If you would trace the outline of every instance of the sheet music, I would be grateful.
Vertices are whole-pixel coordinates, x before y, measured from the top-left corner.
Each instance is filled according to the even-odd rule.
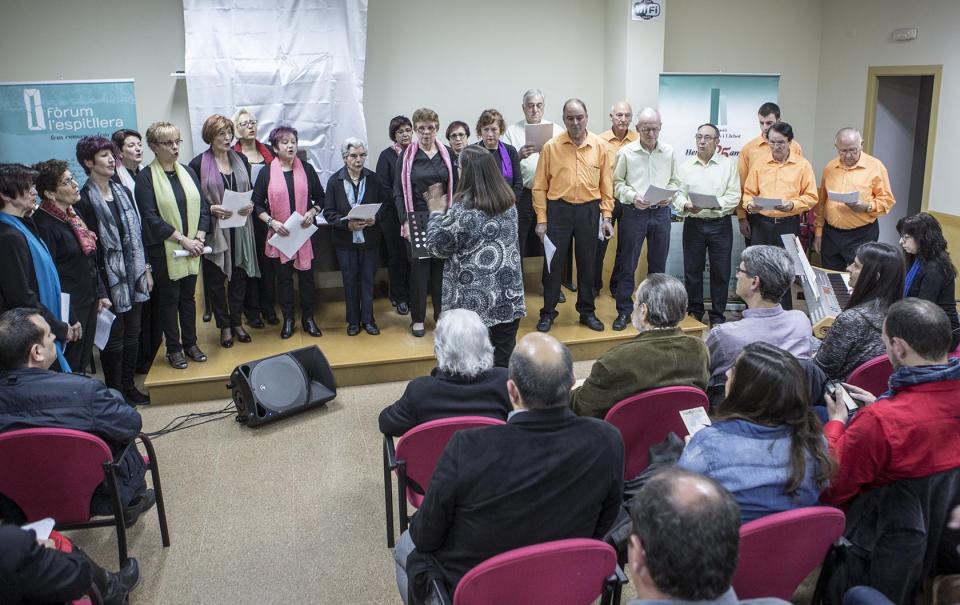
[[[642,197],[646,204],[662,206],[668,204],[678,190],[674,189],[673,190],[661,188],[654,185],[649,185]]]
[[[345,218],[352,220],[363,220],[374,219],[382,204],[360,204],[353,207]]]
[[[556,247],[545,233],[543,240],[545,259],[547,271],[549,273],[551,269],[552,260],[554,256],[556,251]]]
[[[70,305],[71,295],[65,292],[61,292],[60,297],[60,302],[61,306],[60,313],[60,320],[64,323],[70,324],[69,323]]]
[[[855,191],[846,193],[837,193],[839,192],[828,191],[828,199],[850,205],[859,204],[859,192]]]
[[[284,225],[290,233],[288,236],[281,236],[275,232],[268,242],[288,258],[294,257],[300,248],[317,230],[316,224],[311,224],[305,228],[301,226],[304,217],[300,213],[295,211],[290,216],[284,223]]]
[[[553,137],[553,132],[554,124],[543,123],[539,124],[525,124],[525,145],[535,145],[537,153],[541,150],[542,146]]]
[[[782,199],[774,198],[754,197],[752,201],[755,205],[759,206],[761,209],[770,210],[776,209],[776,207],[781,205],[784,203]]]
[[[245,225],[248,217],[239,215],[240,209],[251,204],[252,196],[252,190],[240,193],[227,189],[225,189],[221,206],[233,213],[231,217],[226,219],[219,219],[218,223],[218,227],[223,229],[241,227]]]
[[[693,206],[703,209],[720,209],[721,207],[718,198],[714,195],[702,194],[694,192],[688,192],[688,196]]]
[[[693,435],[698,431],[706,426],[712,425],[710,419],[702,405],[697,407],[678,411],[689,435]]]
[[[94,340],[94,345],[103,352],[108,342],[114,320],[117,316],[108,309],[104,308],[99,311],[97,315],[96,330]]]

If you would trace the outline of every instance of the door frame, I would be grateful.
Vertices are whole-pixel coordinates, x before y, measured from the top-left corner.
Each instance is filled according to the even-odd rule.
[[[897,76],[933,76],[930,118],[928,128],[928,138],[924,171],[924,182],[922,194],[921,210],[928,210],[929,193],[932,180],[932,170],[938,117],[940,93],[942,78],[942,65],[904,65],[902,66],[872,66],[868,68],[864,129],[863,136],[864,151],[872,155],[874,143],[876,120],[876,108],[880,77]]]

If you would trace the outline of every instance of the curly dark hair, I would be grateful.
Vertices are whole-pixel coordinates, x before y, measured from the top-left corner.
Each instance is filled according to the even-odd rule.
[[[902,218],[898,221],[896,227],[899,234],[909,236],[917,242],[918,251],[915,255],[907,254],[907,261],[912,264],[915,257],[938,267],[948,279],[956,276],[957,272],[947,250],[947,243],[939,223],[933,216],[925,212],[922,212],[914,215]]]
[[[60,180],[63,175],[68,169],[68,165],[66,161],[55,159],[50,159],[33,165],[33,169],[38,173],[35,179],[35,184],[38,196],[42,199],[44,198],[44,193],[48,191],[55,191],[60,185]]]

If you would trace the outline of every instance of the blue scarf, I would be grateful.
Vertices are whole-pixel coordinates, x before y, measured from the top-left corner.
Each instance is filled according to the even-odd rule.
[[[10,225],[19,231],[25,238],[32,258],[37,281],[40,303],[56,318],[61,318],[61,305],[60,301],[61,287],[59,276],[46,244],[34,235],[21,220],[5,213],[0,213],[0,222]],[[61,370],[68,373],[72,371],[64,356],[62,343],[56,341],[55,346]]]
[[[921,384],[951,380],[960,380],[960,359],[949,359],[947,364],[919,366],[904,366],[895,371],[890,377],[887,390],[878,398],[886,398],[894,395],[898,389]]]
[[[922,264],[919,257],[915,259],[915,260],[906,276],[905,281],[903,296],[907,297],[913,283],[920,272]]]
[[[358,189],[358,193],[355,194],[351,178],[345,167],[343,170],[343,179],[345,193],[349,204],[352,208],[362,203],[365,196],[365,187],[366,179],[361,171]],[[365,243],[365,239],[362,230],[352,231],[353,244],[361,244]]]

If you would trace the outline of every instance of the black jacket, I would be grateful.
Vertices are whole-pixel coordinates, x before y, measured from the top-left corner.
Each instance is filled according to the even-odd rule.
[[[4,256],[0,265],[0,313],[13,308],[23,307],[39,309],[44,318],[48,323],[57,340],[65,344],[68,325],[53,315],[49,309],[40,304],[39,287],[31,253],[26,239],[16,228],[0,222],[0,250]],[[40,236],[32,220],[28,219],[23,221],[39,239]]]
[[[351,210],[344,187],[344,181],[351,183],[345,166],[329,177],[323,202],[323,217],[331,227],[331,236],[334,247],[343,250],[353,249],[352,231],[347,227],[348,221],[344,218]],[[392,197],[384,187],[378,175],[367,168],[362,168],[362,178],[365,183],[365,190],[362,204],[382,204],[377,213],[375,225],[363,229],[364,238],[363,249],[375,249],[379,246],[381,235],[379,221],[393,201]]]
[[[85,317],[103,289],[99,285],[99,277],[96,251],[85,257],[71,226],[41,209],[34,213],[33,219],[39,233],[46,244],[57,268],[61,284],[61,291],[70,294],[70,317],[72,323],[78,321],[81,315]]]
[[[157,203],[153,182],[152,169],[144,168],[138,175],[135,182],[135,198],[141,217],[144,247],[150,247],[163,245],[164,241],[172,235],[175,229],[161,217]],[[183,166],[193,182],[200,194],[200,204],[197,231],[209,232],[211,221],[209,202],[201,189],[198,176],[187,166]],[[178,206],[180,207],[181,221],[186,227],[182,232],[185,236],[191,229],[186,228],[187,212],[185,204],[178,200]],[[173,191],[176,196],[184,195],[183,186],[178,179],[170,179]]]
[[[93,569],[88,559],[78,552],[66,553],[44,547],[37,542],[35,531],[21,529],[14,525],[0,526],[0,604],[69,602],[83,597],[93,584]]]
[[[960,342],[960,317],[958,317],[955,293],[955,276],[948,275],[940,266],[929,262],[923,264],[920,271],[914,280],[909,291],[908,296],[921,298],[935,303],[944,310],[951,323],[952,333],[951,350],[955,350]]]
[[[447,373],[436,367],[429,376],[419,377],[409,382],[401,398],[381,411],[379,418],[380,431],[385,435],[397,437],[418,425],[437,419],[458,416],[483,416],[505,420],[512,408],[506,385],[508,374],[507,368],[495,367],[473,379],[469,379]]]
[[[138,435],[142,427],[141,415],[124,401],[118,392],[108,388],[100,381],[77,375],[54,372],[37,368],[23,368],[0,372],[0,432],[36,427],[73,429],[94,434],[105,441],[115,456]],[[121,462],[117,478],[121,502],[126,506],[146,487],[144,476],[147,468],[135,448],[131,448]],[[106,486],[101,483],[93,497],[90,511],[95,514],[112,514],[112,505]]]
[[[450,595],[464,574],[483,560],[512,549],[553,540],[572,538],[601,538],[612,526],[622,505],[624,446],[618,429],[603,421],[575,416],[565,404],[548,409],[518,412],[504,425],[461,431],[454,434],[437,463],[423,503],[410,524],[410,535],[417,549],[407,559],[407,571],[417,596],[424,596],[432,570],[439,569]]]

